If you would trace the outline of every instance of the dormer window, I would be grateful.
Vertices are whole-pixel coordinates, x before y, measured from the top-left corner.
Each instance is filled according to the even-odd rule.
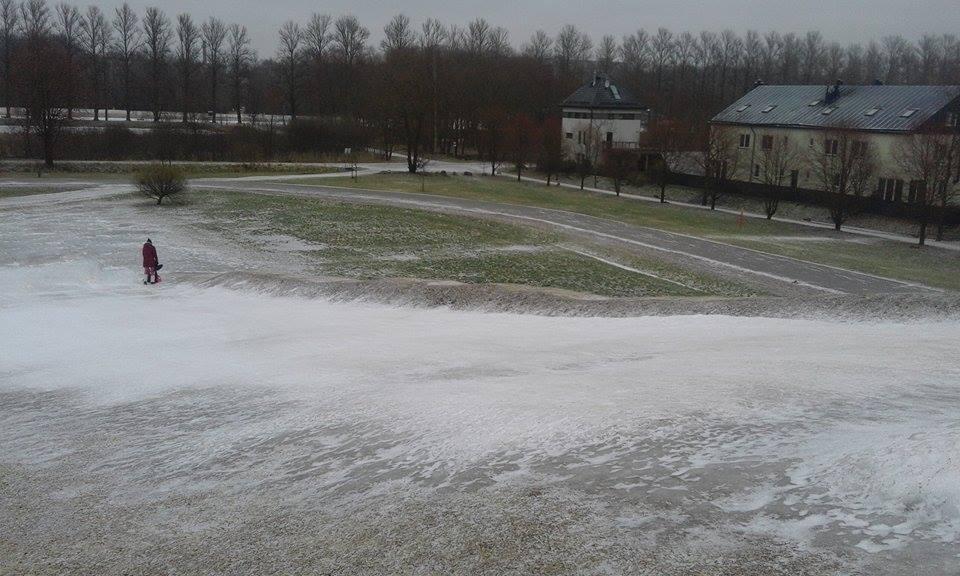
[[[808,106],[813,107],[817,106],[821,104],[821,101],[819,100],[815,100],[817,101],[810,102]]]
[[[903,111],[900,115],[901,118],[909,118],[916,114],[916,112],[919,110],[915,109],[908,109]]]
[[[874,108],[869,109],[865,112],[865,116],[871,117],[876,115],[880,110],[879,106]]]
[[[751,105],[745,105],[738,107],[736,111],[739,113],[741,113],[747,110],[750,106]]]
[[[768,106],[761,111],[763,113],[768,113],[775,109],[778,106],[774,105],[769,105],[771,106]]]
[[[836,109],[835,107],[827,107],[829,108],[825,108],[822,112],[823,115],[829,115],[833,113]]]

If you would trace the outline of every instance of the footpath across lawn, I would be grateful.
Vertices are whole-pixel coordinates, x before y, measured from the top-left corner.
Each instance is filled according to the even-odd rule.
[[[960,253],[930,246],[920,249],[904,242],[870,238],[792,223],[745,218],[732,214],[617,197],[609,195],[502,178],[430,175],[422,177],[408,174],[379,174],[357,178],[332,178],[319,182],[305,179],[291,181],[296,183],[420,193],[540,207],[576,212],[632,224],[710,239],[776,254],[951,290],[960,290]]]

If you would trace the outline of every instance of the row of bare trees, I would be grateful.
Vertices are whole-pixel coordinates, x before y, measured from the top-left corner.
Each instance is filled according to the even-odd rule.
[[[710,127],[697,157],[705,178],[702,202],[715,208],[717,200],[731,185],[733,180],[750,180],[762,184],[765,214],[769,220],[777,212],[784,192],[794,173],[805,172],[811,175],[810,187],[823,193],[834,227],[838,230],[871,199],[904,202],[913,205],[919,225],[918,233],[919,245],[925,245],[929,224],[937,219],[936,240],[943,240],[947,210],[960,195],[960,130],[931,125],[915,133],[898,137],[884,159],[876,145],[861,132],[841,124],[825,130],[807,147],[786,134],[766,135],[752,158],[748,158],[748,151],[737,142],[741,132],[731,127],[716,125]],[[886,161],[898,176],[897,180],[880,178]]]
[[[154,7],[138,14],[125,4],[108,14],[94,5],[82,10],[70,4],[48,5],[45,0],[0,0],[0,42],[4,106],[18,106],[13,62],[31,35],[45,37],[63,47],[69,92],[67,108],[78,105],[98,111],[103,107],[153,110],[158,119],[161,110],[178,109],[182,112],[265,111],[295,115],[362,115],[371,99],[369,82],[380,77],[379,68],[396,52],[415,48],[429,52],[430,74],[437,86],[430,93],[448,101],[471,94],[477,76],[484,85],[488,74],[507,66],[524,75],[513,75],[512,82],[523,87],[526,104],[534,110],[551,110],[588,75],[598,71],[612,74],[660,113],[699,120],[707,117],[760,79],[768,83],[828,83],[842,77],[849,83],[871,82],[940,84],[960,83],[960,39],[953,35],[924,36],[915,43],[894,35],[864,45],[829,42],[818,32],[796,33],[673,32],[663,27],[652,33],[642,29],[619,38],[607,35],[596,41],[570,24],[553,35],[541,30],[515,47],[506,30],[478,17],[464,26],[429,19],[417,26],[401,13],[387,24],[378,47],[371,44],[371,33],[355,16],[316,14],[304,22],[287,21],[278,32],[278,46],[274,58],[258,59],[245,28],[213,18],[198,24],[189,14],[169,15]],[[472,68],[478,58],[499,61],[499,66]],[[206,97],[193,88],[205,83]]]

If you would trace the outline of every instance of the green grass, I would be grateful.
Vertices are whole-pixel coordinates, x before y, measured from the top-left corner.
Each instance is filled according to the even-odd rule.
[[[601,217],[637,225],[708,238],[772,253],[863,272],[960,291],[960,253],[930,247],[921,250],[899,241],[871,240],[865,245],[863,237],[838,234],[830,230],[780,222],[738,217],[732,214],[618,198],[608,195],[561,188],[500,178],[432,175],[424,178],[425,193],[439,195],[559,209]],[[404,174],[382,174],[363,177],[355,181],[349,178],[326,179],[322,185],[420,192],[421,178]],[[823,240],[803,240],[804,236]],[[781,239],[798,236],[795,241]]]
[[[913,244],[891,241],[865,239],[860,242],[847,240],[801,241],[759,239],[729,239],[730,243],[762,251],[859,271],[881,276],[926,284],[935,287],[960,291],[960,252],[928,247],[921,248]]]
[[[424,193],[429,194],[559,209],[612,219],[632,224],[699,236],[756,235],[821,235],[828,232],[794,224],[754,219],[742,220],[735,215],[619,198],[611,195],[555,187],[503,178],[430,175],[424,178]],[[421,192],[421,177],[404,174],[376,174],[354,180],[348,177],[326,179],[321,183],[305,180],[298,183],[412,192]]]
[[[371,206],[312,199],[205,191],[191,193],[189,204],[200,209],[208,221],[207,226],[241,241],[248,241],[257,234],[285,234],[314,244],[320,249],[310,253],[325,274],[362,279],[401,277],[458,281],[468,283],[505,283],[571,290],[609,296],[681,296],[740,295],[754,293],[739,286],[714,278],[706,278],[661,262],[646,262],[627,258],[630,265],[660,278],[629,271],[568,250],[558,235],[534,229],[480,219],[384,206]]]

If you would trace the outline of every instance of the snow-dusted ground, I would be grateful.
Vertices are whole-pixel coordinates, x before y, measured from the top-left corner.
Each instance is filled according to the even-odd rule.
[[[200,287],[180,279],[241,266],[281,271],[297,262],[275,255],[258,262],[183,224],[157,227],[150,208],[110,200],[78,204],[42,203],[0,211],[0,573],[271,573],[894,574],[955,575],[960,559],[960,328],[954,321],[919,319],[910,323],[852,322],[689,316],[650,318],[555,318],[333,302]],[[140,286],[135,252],[148,233],[157,241],[168,275],[159,287]]]

